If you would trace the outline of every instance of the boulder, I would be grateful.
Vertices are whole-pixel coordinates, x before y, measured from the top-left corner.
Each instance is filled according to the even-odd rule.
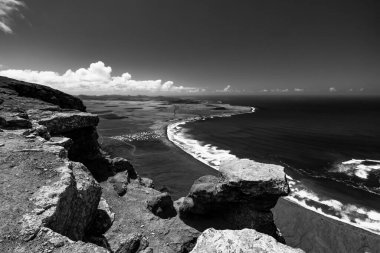
[[[149,244],[145,237],[140,233],[132,233],[125,236],[121,234],[120,233],[118,240],[113,243],[110,244],[110,247],[113,252],[118,253],[136,253],[140,252],[144,250],[148,247]]]
[[[129,177],[127,172],[121,172],[110,178],[109,182],[112,184],[115,191],[119,196],[123,196],[127,191],[127,187],[130,181]]]
[[[261,163],[246,159],[237,159],[223,162],[220,167],[220,171],[223,181],[227,183],[229,188],[237,192],[237,198],[246,198],[250,199],[254,197],[265,195],[284,196],[288,195],[289,191],[289,187],[286,178],[283,167],[278,165]]]
[[[209,223],[209,227],[221,226],[222,223],[225,228],[235,229],[252,228],[272,236],[281,241],[283,241],[274,223],[272,213],[270,209],[274,207],[281,196],[286,196],[289,192],[289,187],[287,183],[283,167],[276,165],[258,163],[247,159],[235,159],[223,163],[220,168],[220,176],[204,176],[196,180],[190,190],[187,196],[176,201],[174,206],[182,217],[190,222],[203,219],[198,216],[211,217],[212,215],[214,221]]]
[[[206,214],[222,208],[227,204],[231,204],[248,203],[252,209],[266,211],[274,207],[279,197],[285,196],[289,193],[289,189],[283,167],[276,165],[259,163],[246,159],[237,159],[223,163],[220,168],[220,177],[212,176],[203,176],[195,181],[187,197],[181,201],[184,206],[179,205],[180,213],[184,214],[188,213],[201,214]]]
[[[261,252],[270,253],[300,253],[305,252],[299,249],[295,249],[278,242],[273,238],[267,235],[258,232],[252,229],[234,230],[216,230],[212,228],[206,230],[200,235],[194,248],[190,253],[218,253],[227,252],[231,253],[252,252],[263,253]]]
[[[95,216],[101,193],[101,189],[99,185],[92,177],[84,166],[79,163],[72,163],[66,162],[65,165],[55,169],[57,173],[61,176],[55,183],[41,187],[34,195],[32,199],[35,208],[32,212],[24,214],[22,220],[22,228],[21,233],[26,240],[32,239],[38,233],[42,227],[47,227],[73,240],[80,240],[84,238],[85,233]]]
[[[152,213],[161,218],[165,219],[170,218],[176,216],[176,211],[173,206],[173,202],[170,195],[167,193],[163,193],[155,196],[152,196],[147,202],[147,207]]]
[[[116,173],[124,171],[127,171],[130,178],[135,179],[137,178],[137,174],[134,169],[130,162],[127,159],[119,157],[115,157],[117,158],[108,158],[108,161],[113,172]]]

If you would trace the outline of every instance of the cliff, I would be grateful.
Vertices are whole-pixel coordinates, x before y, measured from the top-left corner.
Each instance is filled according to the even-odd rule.
[[[287,194],[288,186],[281,167],[260,164],[247,160],[231,161],[223,166],[220,177],[205,176],[196,181],[188,196],[173,203],[169,194],[160,192],[154,189],[152,180],[139,177],[131,164],[125,158],[111,157],[101,150],[97,141],[98,136],[96,129],[99,120],[97,116],[86,112],[85,107],[79,99],[47,87],[0,77],[0,200],[3,204],[0,210],[0,252],[191,252],[200,234],[205,230],[199,245],[211,239],[206,229],[213,227],[219,229],[239,229],[244,228],[257,229],[250,232],[256,236],[265,238],[266,247],[285,247],[268,236],[263,236],[260,232],[270,235],[281,241],[281,237],[277,232],[270,210],[276,203],[278,198]]]

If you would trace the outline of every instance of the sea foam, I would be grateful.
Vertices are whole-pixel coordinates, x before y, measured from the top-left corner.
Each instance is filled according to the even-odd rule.
[[[369,174],[374,171],[379,170],[380,170],[380,161],[376,160],[371,160],[367,159],[363,160],[357,159],[350,159],[352,160],[342,162],[342,163],[337,165],[331,172],[335,172],[344,173],[348,175],[352,175],[358,177],[362,179],[368,179]]]

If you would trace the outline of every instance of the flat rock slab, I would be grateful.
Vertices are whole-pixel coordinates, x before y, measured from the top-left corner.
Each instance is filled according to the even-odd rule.
[[[234,230],[216,230],[212,228],[204,231],[197,240],[196,246],[194,248],[190,253],[240,253],[244,252],[257,253],[301,253],[305,251],[299,249],[295,249],[278,242],[272,237],[258,232],[252,229]]]
[[[99,119],[97,115],[89,113],[82,112],[78,112],[72,111],[74,112],[56,112],[48,117],[37,120],[40,125],[46,126],[51,134],[57,134],[71,131],[76,129],[97,126]]]
[[[236,159],[227,161],[221,164],[220,168],[220,172],[226,184],[239,187],[241,191],[246,194],[259,195],[263,194],[284,195],[288,195],[289,189],[283,167],[278,165],[261,163],[246,159]]]

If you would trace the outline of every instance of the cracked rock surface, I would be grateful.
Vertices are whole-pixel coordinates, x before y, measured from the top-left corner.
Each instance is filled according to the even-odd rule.
[[[237,253],[246,252],[259,253],[263,252],[268,253],[300,253],[305,252],[299,249],[295,249],[278,242],[272,237],[258,232],[252,229],[232,230],[216,230],[211,228],[203,232],[198,239],[196,245],[190,253],[223,253],[221,252]]]

